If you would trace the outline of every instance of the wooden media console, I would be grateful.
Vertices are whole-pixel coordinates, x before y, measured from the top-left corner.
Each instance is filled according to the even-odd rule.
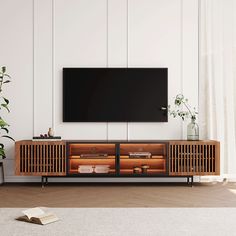
[[[115,177],[119,178],[124,177],[186,177],[188,183],[193,183],[193,176],[220,175],[220,143],[217,141],[206,140],[196,141],[172,140],[160,141],[107,141],[39,141],[29,141],[25,140],[16,142],[15,151],[15,171],[16,175],[27,176],[41,176],[43,184],[48,181],[48,177]]]

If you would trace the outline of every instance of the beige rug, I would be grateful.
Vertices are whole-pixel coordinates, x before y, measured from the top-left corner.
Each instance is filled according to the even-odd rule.
[[[44,226],[20,222],[13,219],[20,215],[23,209],[17,208],[0,208],[0,236],[7,236],[75,236],[161,236],[173,236],[177,235],[184,236],[202,236],[206,235],[219,236],[232,236],[236,235],[236,208],[128,208],[130,209],[122,208],[54,208],[50,210],[56,213],[60,219],[60,221]]]

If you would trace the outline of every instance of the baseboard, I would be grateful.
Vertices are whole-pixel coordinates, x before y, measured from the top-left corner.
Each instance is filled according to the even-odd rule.
[[[200,182],[204,182],[202,183],[207,182],[236,182],[236,175],[232,174],[223,174],[225,175],[217,176],[204,176],[200,177]]]

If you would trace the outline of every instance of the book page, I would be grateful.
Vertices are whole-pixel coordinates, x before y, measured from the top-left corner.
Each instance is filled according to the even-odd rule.
[[[39,219],[41,223],[41,224],[45,225],[43,224],[48,224],[59,220],[59,219],[55,214],[51,213],[45,213],[45,214],[39,217]]]
[[[28,217],[30,219],[32,217],[39,217],[44,214],[46,213],[41,209],[42,208],[36,207],[34,208],[33,208],[22,211],[22,213]]]

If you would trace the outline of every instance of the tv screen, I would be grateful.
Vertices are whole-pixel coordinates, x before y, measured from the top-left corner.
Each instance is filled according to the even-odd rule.
[[[63,122],[167,122],[168,120],[167,111],[161,108],[168,106],[168,68],[63,68]]]

